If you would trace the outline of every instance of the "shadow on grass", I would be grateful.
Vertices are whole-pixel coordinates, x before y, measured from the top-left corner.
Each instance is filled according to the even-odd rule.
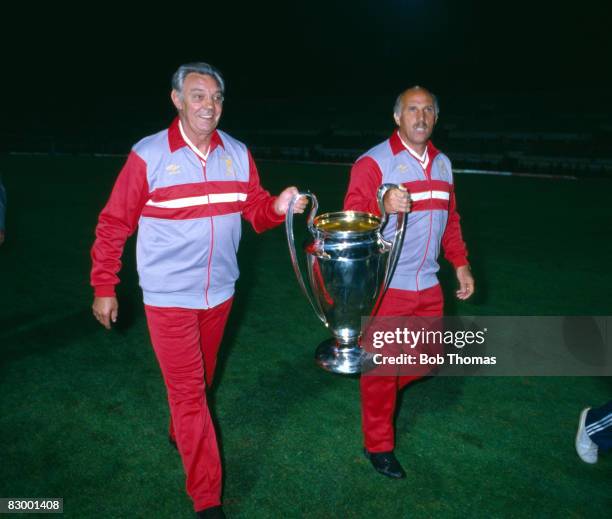
[[[3,330],[9,330],[0,335],[0,339],[2,346],[2,361],[3,365],[34,355],[44,354],[54,349],[65,347],[96,332],[99,326],[91,316],[91,310],[87,308],[51,321],[36,321],[32,318],[16,316],[16,321],[21,322],[31,322],[31,324],[25,324],[9,329],[6,323],[0,324]]]
[[[1,356],[3,365],[34,355],[46,354],[53,350],[65,347],[89,337],[100,332],[101,327],[92,316],[91,309],[87,306],[81,310],[56,318],[48,320],[38,314],[31,313],[14,316],[10,321],[0,321],[0,338]],[[126,335],[134,325],[137,319],[142,312],[141,307],[133,299],[120,300],[120,316],[111,333]]]
[[[462,398],[462,387],[464,383],[464,377],[459,377],[428,376],[413,382],[398,393],[395,421],[396,425],[396,441],[401,449],[403,443],[409,440],[409,430],[415,427],[421,415],[427,415],[433,404],[436,411],[453,410]],[[423,392],[427,392],[427,398],[422,398]]]

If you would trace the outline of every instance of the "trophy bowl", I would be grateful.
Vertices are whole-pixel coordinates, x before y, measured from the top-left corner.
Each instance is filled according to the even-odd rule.
[[[298,282],[317,315],[334,336],[319,345],[315,354],[317,364],[328,371],[344,374],[359,374],[365,354],[359,345],[362,316],[369,316],[375,310],[389,283],[398,257],[404,230],[404,214],[398,215],[396,233],[392,243],[385,240],[381,233],[386,220],[382,199],[386,191],[396,185],[385,184],[379,189],[378,198],[382,216],[356,211],[333,212],[315,216],[318,206],[317,197],[308,192],[300,193],[292,200],[287,211],[286,228],[291,259]],[[293,205],[301,195],[312,199],[312,208],[306,222],[311,235],[303,245],[309,290],[304,281],[298,262],[293,233]]]

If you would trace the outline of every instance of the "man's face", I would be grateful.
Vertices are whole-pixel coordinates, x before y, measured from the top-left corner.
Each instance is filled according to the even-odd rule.
[[[190,138],[208,136],[216,129],[222,112],[223,97],[220,87],[217,82],[212,76],[195,73],[190,73],[185,78],[181,95],[173,89],[171,96],[172,100],[178,111],[185,130]]]
[[[425,90],[417,89],[415,90],[410,90],[404,94],[403,98],[401,114],[394,114],[395,120],[399,127],[399,131],[403,140],[417,151],[423,152],[426,144],[432,133],[437,119],[435,112],[434,102],[432,96]]]

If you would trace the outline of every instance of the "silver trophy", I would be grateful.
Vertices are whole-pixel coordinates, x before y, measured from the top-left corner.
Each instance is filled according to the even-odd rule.
[[[384,195],[391,188],[403,188],[394,184],[383,184],[378,190],[377,196],[381,217],[366,212],[348,211],[328,213],[317,216],[318,202],[316,196],[309,192],[301,192],[293,198],[289,205],[286,216],[286,232],[291,259],[298,282],[317,315],[334,336],[318,346],[315,356],[318,365],[331,372],[345,374],[359,374],[365,355],[359,344],[362,316],[369,316],[377,307],[389,284],[398,259],[402,244],[406,217],[405,213],[398,213],[393,243],[384,239],[381,233],[387,218],[383,202]],[[312,207],[307,218],[307,226],[312,236],[306,240],[304,246],[310,291],[307,289],[298,263],[293,230],[294,205],[301,196],[309,197]]]

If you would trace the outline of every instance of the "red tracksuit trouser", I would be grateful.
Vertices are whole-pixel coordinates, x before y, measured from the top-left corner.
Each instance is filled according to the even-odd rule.
[[[397,396],[398,391],[410,383],[422,377],[405,375],[389,376],[363,375],[360,380],[362,416],[362,425],[365,447],[369,452],[386,452],[394,450],[395,441],[394,434],[394,420]],[[443,315],[443,294],[439,284],[433,287],[419,291],[410,291],[394,289],[388,289],[375,316],[422,317],[438,317]]]
[[[216,436],[206,399],[206,387],[212,384],[218,351],[232,303],[231,298],[216,307],[204,310],[180,308],[164,308],[145,305],[145,311],[152,344],[161,369],[167,392],[171,418],[170,434],[176,441],[186,475],[186,489],[193,502],[196,511],[221,504],[222,471]]]

